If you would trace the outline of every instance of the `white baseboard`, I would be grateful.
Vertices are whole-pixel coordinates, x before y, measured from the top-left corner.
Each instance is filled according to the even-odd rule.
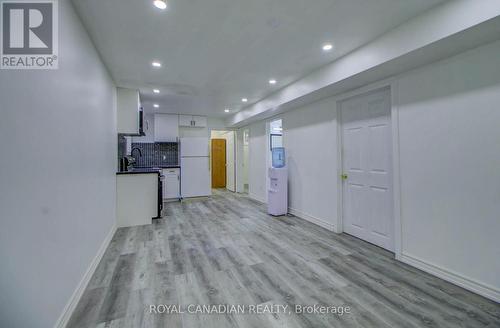
[[[330,223],[318,218],[290,207],[288,209],[289,213],[295,216],[310,222],[326,229],[332,231],[334,231],[334,225]]]
[[[102,243],[98,251],[74,292],[65,307],[61,315],[54,326],[54,327],[59,328],[65,328],[68,323],[70,318],[85,290],[88,284],[104,254],[112,239],[117,228],[115,223]]]
[[[410,255],[402,253],[400,259],[401,261],[449,282],[480,295],[499,303],[500,303],[500,290],[494,288],[494,287],[484,284],[463,276],[457,273],[429,263]]]
[[[263,199],[259,197],[254,194],[250,194],[249,192],[248,197],[254,200],[263,204],[265,204],[266,203],[265,199]]]

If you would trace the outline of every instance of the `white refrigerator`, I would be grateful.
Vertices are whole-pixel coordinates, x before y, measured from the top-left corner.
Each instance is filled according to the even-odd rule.
[[[210,181],[209,148],[209,139],[204,137],[180,138],[181,176],[181,194],[183,198],[192,197],[208,196],[211,195]]]

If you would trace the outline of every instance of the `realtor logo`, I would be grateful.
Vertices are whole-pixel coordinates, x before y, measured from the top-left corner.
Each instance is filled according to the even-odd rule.
[[[58,29],[57,0],[33,1],[6,1],[0,1],[1,7],[1,49],[0,68],[5,69],[58,69]]]

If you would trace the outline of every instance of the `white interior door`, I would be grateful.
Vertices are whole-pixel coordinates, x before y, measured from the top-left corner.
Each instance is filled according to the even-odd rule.
[[[343,180],[343,228],[345,232],[389,250],[394,251],[394,230],[392,172],[391,110],[390,99],[390,90],[385,89],[351,98],[341,103],[342,149],[343,171],[344,175]]]

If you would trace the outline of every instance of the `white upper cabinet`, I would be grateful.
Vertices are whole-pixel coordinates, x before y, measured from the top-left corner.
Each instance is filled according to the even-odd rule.
[[[193,116],[194,127],[207,127],[207,117],[203,116]]]
[[[117,91],[117,127],[118,133],[133,135],[137,135],[140,133],[139,128],[139,116],[140,104],[139,91],[134,89],[119,88],[118,86]]]
[[[191,127],[192,125],[192,115],[179,115],[179,126],[186,127]]]
[[[178,115],[174,114],[154,114],[154,142],[178,142],[179,133],[178,124],[179,120]]]
[[[132,142],[151,143],[155,142],[154,125],[154,114],[145,114],[144,116],[143,131],[145,135],[143,136],[138,137],[136,136],[132,137]]]
[[[184,127],[198,127],[202,128],[207,126],[207,119],[205,116],[185,115],[179,115],[179,126]]]

